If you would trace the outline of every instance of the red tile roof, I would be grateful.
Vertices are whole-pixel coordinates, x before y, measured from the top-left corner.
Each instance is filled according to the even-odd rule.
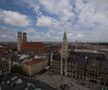
[[[22,45],[22,49],[45,49],[45,45],[41,42],[24,42]]]

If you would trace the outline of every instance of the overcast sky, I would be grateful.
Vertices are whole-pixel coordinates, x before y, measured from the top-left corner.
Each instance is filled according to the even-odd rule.
[[[63,37],[64,29],[67,28],[67,31],[68,41],[77,41],[75,40],[82,41],[92,41],[108,42],[108,0],[0,0],[0,41],[15,41],[17,40],[16,37],[18,31],[27,32],[29,41],[61,41]]]

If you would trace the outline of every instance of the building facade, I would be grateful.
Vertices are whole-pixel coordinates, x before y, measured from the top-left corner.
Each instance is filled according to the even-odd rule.
[[[59,51],[57,52],[52,52],[51,57],[51,72],[58,74],[59,74],[71,77],[75,79],[77,79],[85,82],[92,83],[98,87],[101,89],[99,90],[108,90],[108,60],[105,54],[101,52],[96,51],[98,50],[81,49],[76,49],[68,50],[68,46],[66,34],[66,30],[64,33],[63,41],[60,53]]]
[[[11,60],[6,60],[8,59],[2,58],[0,56],[0,75],[2,75],[7,74],[11,72]]]
[[[46,69],[48,65],[48,60],[45,56],[45,58],[35,58],[28,60],[27,60],[22,64],[22,68],[24,72],[30,76],[31,76],[41,71],[42,70]]]

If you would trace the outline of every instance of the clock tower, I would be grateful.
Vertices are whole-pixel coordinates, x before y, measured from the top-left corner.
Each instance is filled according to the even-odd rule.
[[[67,37],[66,30],[65,28],[63,39],[61,50],[61,68],[60,72],[62,76],[63,74],[67,76],[67,69],[68,55],[68,46]]]

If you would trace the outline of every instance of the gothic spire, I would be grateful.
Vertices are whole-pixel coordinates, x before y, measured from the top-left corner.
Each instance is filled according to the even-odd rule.
[[[66,28],[65,28],[63,40],[67,40]]]

